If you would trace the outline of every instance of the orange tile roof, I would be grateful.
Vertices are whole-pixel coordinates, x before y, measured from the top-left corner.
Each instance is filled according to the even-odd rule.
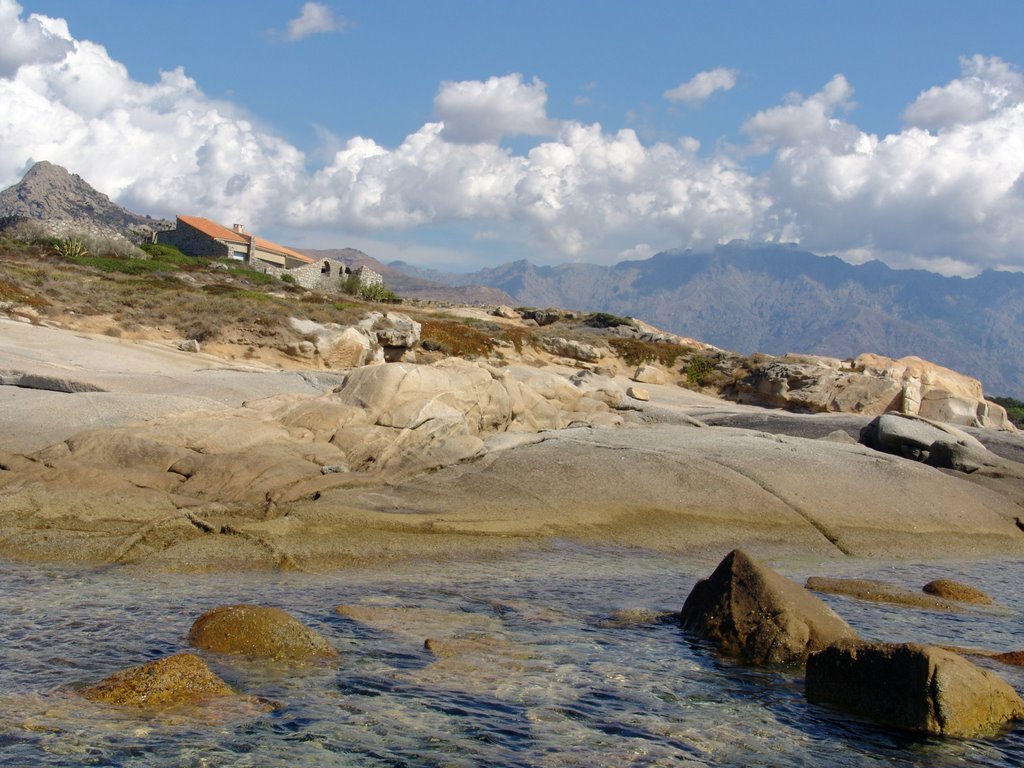
[[[179,220],[210,237],[236,243],[248,244],[251,242],[258,248],[273,252],[307,263],[314,263],[314,259],[294,250],[244,232],[240,233],[203,217],[178,215]]]
[[[267,240],[253,236],[254,245],[258,248],[275,252],[306,263],[313,263],[314,259],[299,252],[277,244]]]
[[[248,243],[250,236],[246,233],[239,233],[235,231],[203,217],[193,216],[183,216],[179,215],[177,218],[184,223],[213,238],[222,239],[238,243]]]

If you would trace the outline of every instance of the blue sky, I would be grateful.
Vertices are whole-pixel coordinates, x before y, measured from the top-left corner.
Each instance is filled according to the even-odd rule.
[[[247,225],[265,236],[299,247],[358,247],[383,260],[399,258],[426,266],[470,269],[521,257],[545,264],[576,260],[608,263],[680,247],[706,248],[735,238],[796,242],[817,252],[965,275],[987,268],[1024,270],[1024,49],[1024,4],[1017,2],[717,2],[313,2],[0,0],[0,134],[0,187],[14,183],[34,159],[62,164],[131,209],[161,217],[187,212]]]

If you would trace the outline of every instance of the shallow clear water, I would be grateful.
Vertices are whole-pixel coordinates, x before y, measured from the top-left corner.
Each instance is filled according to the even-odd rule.
[[[801,677],[789,671],[749,669],[721,659],[674,623],[614,621],[617,610],[678,610],[696,579],[709,573],[714,563],[693,563],[623,551],[582,549],[565,544],[539,554],[485,563],[432,564],[318,574],[134,575],[122,571],[72,569],[0,562],[0,765],[205,766],[564,766],[737,765],[750,766],[1018,766],[1024,763],[1024,724],[991,741],[910,738],[805,702]],[[240,602],[280,606],[328,636],[343,655],[339,664],[277,667],[206,653],[209,665],[238,690],[274,702],[274,709],[148,716],[84,702],[69,692],[122,668],[186,649],[185,638],[193,619],[211,607]],[[1024,603],[1019,590],[1024,562],[887,564],[859,561],[775,563],[782,572],[798,580],[814,575],[881,578],[915,588],[940,575],[978,585],[998,600],[999,606],[948,615],[829,597],[829,602],[866,638],[966,645],[1000,651],[1024,649]],[[425,638],[482,635],[499,641],[493,653],[438,661],[422,647]],[[368,627],[334,613],[340,603],[435,610],[405,615],[393,612],[391,626]],[[1023,691],[1024,669],[985,664]]]

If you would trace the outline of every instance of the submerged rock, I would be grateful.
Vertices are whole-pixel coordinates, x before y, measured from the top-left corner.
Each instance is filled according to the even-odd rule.
[[[806,589],[819,592],[846,596],[872,602],[882,602],[918,608],[944,611],[954,613],[962,611],[962,607],[948,601],[937,595],[912,591],[887,582],[867,579],[848,579],[824,577],[809,577],[806,583]]]
[[[922,587],[923,592],[945,599],[978,604],[989,605],[993,603],[992,598],[977,588],[949,579],[938,579],[930,582]]]
[[[147,708],[161,708],[200,703],[217,696],[234,696],[234,691],[222,680],[196,655],[189,653],[181,653],[121,671],[80,692],[84,698],[94,701],[117,705]]]
[[[992,734],[1007,721],[1024,718],[1024,702],[1010,686],[993,673],[980,668],[953,652],[935,647],[916,644],[868,644],[844,643],[813,653],[807,661],[806,695],[813,703],[827,703],[900,729],[934,735],[972,737]]]
[[[824,603],[794,582],[776,573],[741,550],[733,550],[719,565],[710,577],[697,583],[686,600],[680,617],[683,627],[713,641],[721,652],[752,664],[782,664],[803,662],[810,653],[843,639],[857,639],[856,633]]]
[[[200,616],[193,624],[188,636],[188,644],[201,649],[224,653],[235,653],[278,660],[292,660],[297,661],[334,658],[339,654],[325,637],[303,624],[286,612],[277,608],[249,605],[235,605],[216,608]]]

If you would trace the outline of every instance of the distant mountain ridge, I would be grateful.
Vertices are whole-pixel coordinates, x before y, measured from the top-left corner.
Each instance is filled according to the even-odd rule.
[[[832,256],[819,256],[790,245],[734,243],[707,252],[665,251],[644,260],[626,261],[610,266],[575,263],[543,268],[522,260],[464,275],[447,276],[453,284],[476,283],[498,288],[512,296],[517,304],[566,307],[635,316],[668,330],[738,352],[779,354],[794,352],[848,358],[867,351],[894,357],[915,355],[979,378],[989,393],[1024,397],[1024,274],[989,271],[970,279],[943,276],[922,270],[894,270],[877,261],[855,266]],[[430,273],[435,280],[445,279],[440,273]]]
[[[79,176],[68,172],[65,168],[46,161],[39,161],[30,168],[20,182],[0,192],[0,221],[7,225],[27,220],[41,222],[55,234],[61,235],[76,232],[133,239],[140,239],[155,230],[173,227],[173,222],[136,214],[113,203],[108,196],[96,190]]]

